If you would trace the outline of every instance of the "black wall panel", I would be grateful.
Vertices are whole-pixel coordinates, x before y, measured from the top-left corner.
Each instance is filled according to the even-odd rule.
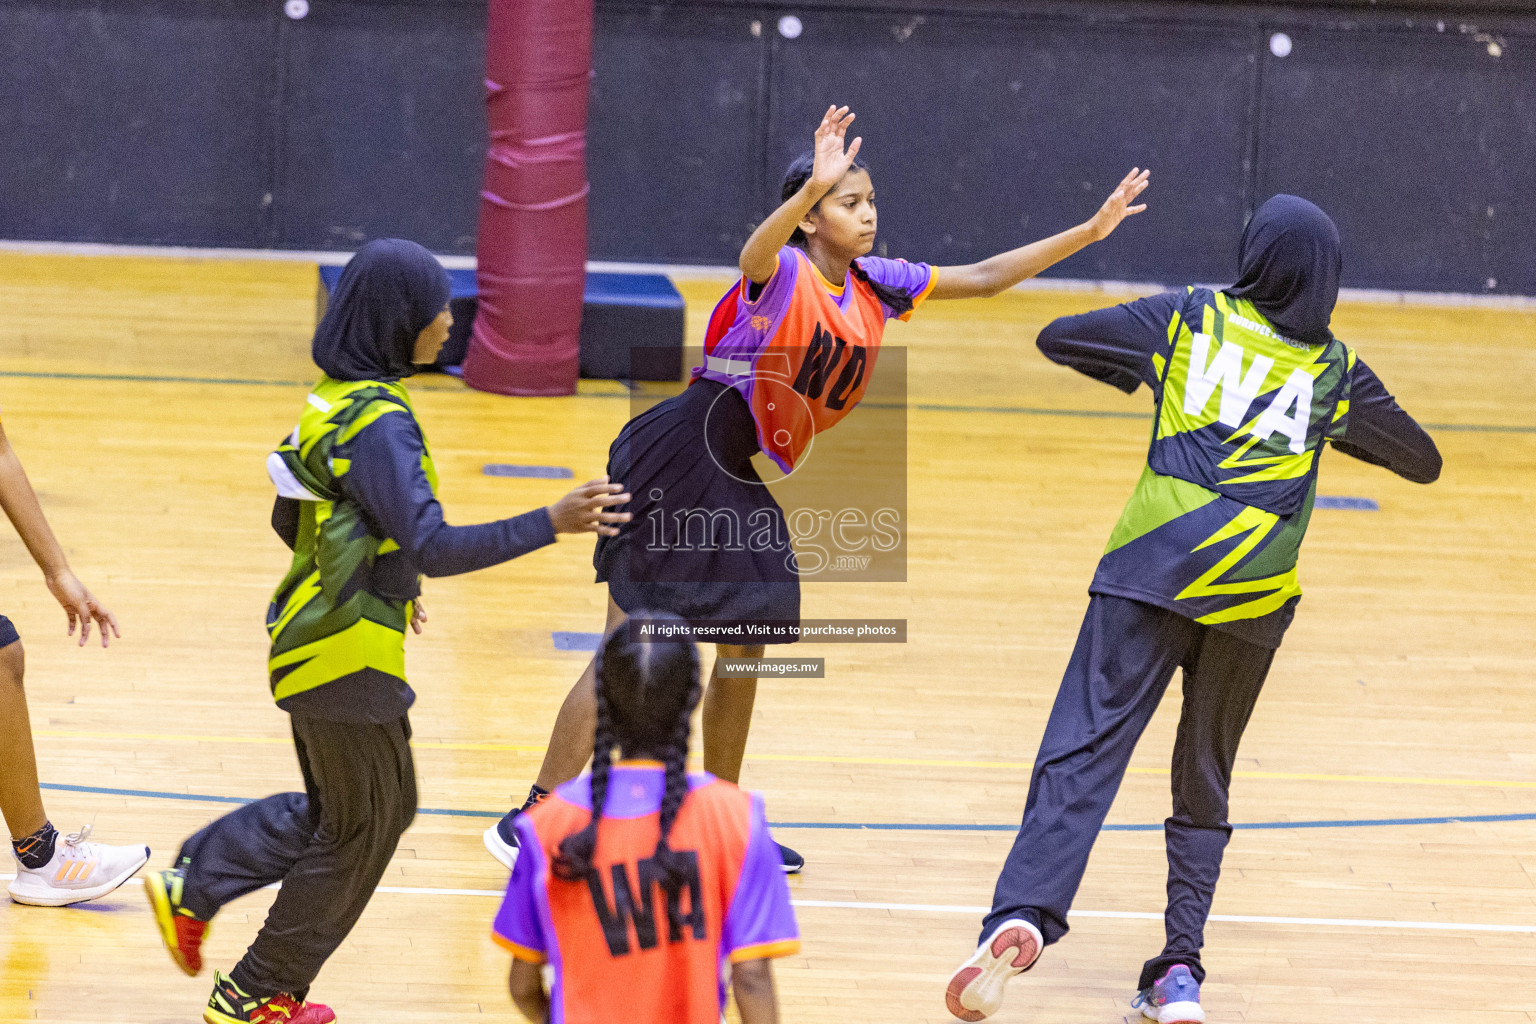
[[[811,144],[814,127],[830,102],[851,105],[875,180],[883,242],[890,254],[937,263],[967,263],[1087,220],[1132,165],[1154,169],[1148,210],[1105,245],[1092,247],[1052,271],[1063,276],[1170,281],[1213,280],[1229,274],[1244,216],[1243,190],[1249,110],[1252,103],[1254,33],[1172,25],[1046,25],[1022,19],[925,19],[908,15],[806,14],[797,39],[774,36],[774,101],[769,153],[776,173]]]
[[[1506,40],[1496,66],[1486,78],[1497,107],[1489,112],[1489,120],[1476,136],[1476,147],[1485,175],[1481,187],[1487,196],[1488,236],[1487,262],[1489,281],[1483,282],[1484,289],[1536,296],[1536,33]]]
[[[52,1],[0,3],[0,237],[202,245],[265,246],[276,110],[269,84],[277,56],[271,7],[202,0],[104,0],[64,3]]]
[[[383,5],[365,0],[313,0],[308,18],[284,22],[283,128],[274,244],[300,248],[354,249],[370,237],[408,237],[440,252],[474,252],[487,135],[483,86],[486,8],[476,4]]]
[[[1258,193],[1292,192],[1315,200],[1335,217],[1345,243],[1345,285],[1478,292],[1520,281],[1528,291],[1534,283],[1527,258],[1523,274],[1514,248],[1532,229],[1530,196],[1536,188],[1531,135],[1536,104],[1536,38],[1499,41],[1427,26],[1419,30],[1363,31],[1358,28],[1293,30],[1294,48],[1285,59],[1264,54],[1264,100],[1259,133]]]
[[[1347,286],[1536,293],[1536,17],[1536,3],[1369,3],[1195,4],[1124,0],[738,0],[598,0],[589,132],[590,255],[602,259],[727,265],[775,199],[780,175],[830,101],[853,105],[878,188],[884,252],[941,263],[974,260],[1082,221],[1132,164],[1153,168],[1148,213],[1051,272],[1064,276],[1177,282],[1229,280],[1242,224],[1255,203],[1277,190],[1307,194],[1335,215],[1345,239]],[[484,0],[312,0],[307,18],[289,21],[278,0],[0,0],[0,238],[347,250],[375,235],[407,235],[441,252],[473,253],[484,159]],[[1284,59],[1269,53],[1269,36],[1282,27],[1295,42]],[[779,34],[778,18],[794,13],[803,25],[795,39]]]
[[[765,72],[764,14],[750,9],[619,7],[609,5],[598,8],[588,130],[590,255],[598,259],[733,264],[753,225],[762,217]]]

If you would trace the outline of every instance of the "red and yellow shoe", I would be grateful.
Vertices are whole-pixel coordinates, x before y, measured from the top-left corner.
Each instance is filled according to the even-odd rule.
[[[202,968],[201,945],[208,933],[209,923],[196,918],[180,904],[185,877],[181,868],[174,868],[148,874],[144,880],[146,893],[157,925],[166,948],[179,968],[191,977],[197,975]]]
[[[203,1016],[204,1024],[329,1024],[336,1020],[335,1014],[325,1005],[297,1000],[288,994],[284,993],[265,998],[251,996],[222,973],[216,973],[216,983]]]

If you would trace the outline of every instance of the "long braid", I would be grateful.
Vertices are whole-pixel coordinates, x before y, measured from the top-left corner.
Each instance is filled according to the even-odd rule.
[[[702,694],[697,649],[691,640],[670,631],[660,634],[668,638],[637,642],[627,624],[617,627],[605,637],[594,660],[596,717],[591,783],[592,813],[586,826],[562,839],[551,867],[557,878],[592,882],[595,876],[594,858],[615,746],[622,748],[626,756],[651,755],[663,760],[665,771],[659,835],[654,858],[663,888],[673,895],[669,905],[675,913],[677,891],[690,880],[694,853],[670,849],[669,835],[688,794],[687,759],[691,716]],[[683,621],[671,615],[636,612],[633,619],[663,626],[684,626]],[[682,925],[673,921],[674,931]]]
[[[565,837],[559,844],[559,853],[551,865],[555,877],[567,880],[583,880],[594,873],[593,859],[597,843],[598,825],[605,805],[615,740],[613,733],[610,701],[602,681],[603,652],[600,648],[594,661],[596,717],[591,783],[591,816],[586,828]]]
[[[674,731],[665,754],[665,790],[660,812],[660,832],[654,858],[664,877],[666,884],[674,886],[680,884],[686,870],[685,860],[671,849],[669,839],[671,830],[688,792],[688,783],[686,765],[692,708],[697,704],[702,689],[696,680],[692,685],[675,724]]]

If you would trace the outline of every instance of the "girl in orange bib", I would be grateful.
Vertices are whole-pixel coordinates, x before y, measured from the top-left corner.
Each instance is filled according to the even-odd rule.
[[[801,583],[780,508],[749,460],[761,450],[785,473],[792,472],[817,434],[833,426],[857,406],[876,367],[885,324],[891,318],[907,319],[925,300],[991,296],[1020,283],[1113,231],[1124,218],[1145,208],[1131,203],[1147,185],[1148,172],[1133,169],[1089,221],[1056,235],[967,266],[939,267],[871,256],[877,223],[874,188],[868,169],[856,159],[862,140],[844,141],[855,116],[845,107],[831,107],[815,132],[815,148],[792,163],[782,184],[782,203],[753,233],[739,254],[740,277],[713,311],[705,339],[705,365],[694,368],[690,387],[629,421],[611,447],[607,475],[635,496],[623,509],[633,514],[617,536],[600,538],[594,557],[598,581],[609,585],[608,629],[641,607],[669,612],[691,623],[738,627],[740,633],[717,645],[719,659],[760,658],[765,650],[747,628],[799,623]],[[509,868],[517,853],[516,815],[580,772],[592,748],[594,721],[593,677],[590,665],[563,705],[537,782],[524,805],[484,832],[487,848]],[[719,678],[718,658],[702,703],[705,770],[722,779],[738,782],[756,690],[756,678]],[[666,536],[665,529],[699,517],[705,536]],[[736,543],[716,543],[720,526],[741,528]],[[798,871],[804,860],[785,849],[784,870]]]

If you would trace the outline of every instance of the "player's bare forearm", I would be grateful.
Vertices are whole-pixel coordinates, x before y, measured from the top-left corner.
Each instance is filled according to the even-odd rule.
[[[549,1000],[543,986],[541,966],[521,960],[514,959],[509,973],[509,987],[513,1002],[528,1020],[541,1024],[548,1020],[549,1010]]]
[[[1060,233],[970,265],[940,268],[931,297],[937,299],[991,297],[1037,275],[1054,264],[1077,252],[1095,240],[1090,223],[1086,222]]]
[[[45,577],[52,577],[68,570],[68,562],[43,513],[34,491],[18,457],[0,427],[0,504]]]
[[[739,268],[747,279],[759,284],[767,282],[776,269],[779,252],[789,241],[799,223],[829,189],[809,181],[797,193],[784,202],[758,226],[744,245],[739,258]]]
[[[732,967],[732,986],[742,1024],[778,1024],[779,1016],[770,960],[764,959],[746,961]]]

